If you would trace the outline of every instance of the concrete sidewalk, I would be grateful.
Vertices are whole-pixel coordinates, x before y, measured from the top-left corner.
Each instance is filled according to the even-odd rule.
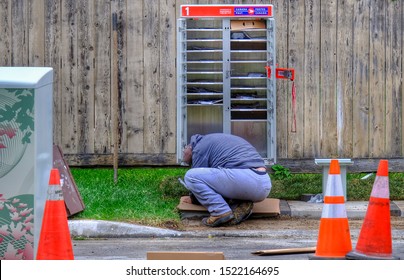
[[[317,219],[321,218],[323,203],[310,203],[302,201],[281,201],[281,215],[289,215],[293,217],[318,218]],[[364,218],[366,214],[368,203],[368,201],[349,201],[345,203],[348,218],[352,218],[355,219],[360,218]],[[390,210],[391,216],[399,216],[404,217],[404,201],[392,201],[390,205]]]
[[[189,232],[172,230],[126,223],[109,221],[91,220],[68,220],[71,237],[99,238],[129,238],[140,237],[144,238],[151,237],[197,237],[206,236],[207,232],[205,230],[203,233],[196,231]],[[280,207],[281,215],[304,218],[321,219],[323,203],[312,203],[301,201],[289,201],[281,200]],[[348,218],[356,219],[365,218],[368,202],[356,201],[349,201],[345,203],[347,212]],[[213,228],[210,232],[213,235],[224,235],[230,237],[262,236],[268,234],[268,232],[255,231],[234,230],[230,229],[225,231],[221,230],[220,232]],[[404,201],[392,201],[390,207],[391,216],[395,216],[404,217]]]

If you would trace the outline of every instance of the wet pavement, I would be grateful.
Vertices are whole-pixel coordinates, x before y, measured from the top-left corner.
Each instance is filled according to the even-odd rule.
[[[316,246],[318,234],[318,229],[309,228],[291,229],[237,229],[231,228],[224,230],[213,229],[182,231],[116,222],[88,220],[69,220],[69,226],[73,240],[75,259],[82,260],[147,260],[147,252],[166,251],[222,252],[227,260],[263,260],[267,259],[288,260],[308,259],[311,254],[296,254],[265,256],[256,255],[252,253],[259,250],[294,248],[300,248]],[[313,219],[320,219],[323,203],[310,203],[299,201],[282,201],[281,206],[281,214],[296,218]],[[348,219],[361,219],[365,217],[368,202],[347,202],[346,207]],[[404,229],[392,229],[393,256],[404,259]],[[390,208],[392,217],[403,217],[403,201],[393,201]],[[351,229],[352,245],[354,249],[359,233],[359,228]]]

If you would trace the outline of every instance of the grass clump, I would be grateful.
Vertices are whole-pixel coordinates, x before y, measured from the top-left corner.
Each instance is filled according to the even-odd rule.
[[[322,192],[322,178],[321,174],[294,174],[285,178],[278,179],[276,178],[271,178],[272,184],[272,188],[269,197],[274,198],[289,200],[300,200],[301,194],[317,194]]]
[[[117,184],[114,183],[113,176],[113,170],[105,168],[90,169],[86,168],[72,168],[71,171],[85,206],[85,210],[76,215],[74,218],[108,220],[134,222],[151,225],[159,225],[168,221],[178,220],[178,214],[175,207],[178,203],[178,197],[163,195],[160,184],[168,178],[182,176],[186,170],[179,168],[136,168],[120,169]]]

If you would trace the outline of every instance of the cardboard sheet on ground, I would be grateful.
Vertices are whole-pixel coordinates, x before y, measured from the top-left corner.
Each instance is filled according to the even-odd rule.
[[[147,260],[224,260],[225,258],[223,252],[173,252],[157,251],[155,252],[147,252]]]
[[[253,211],[251,217],[259,218],[260,217],[271,217],[280,215],[280,199],[268,198],[263,201],[254,204]],[[180,202],[177,208],[181,214],[181,218],[190,218],[197,217],[208,216],[209,214],[206,208],[200,205],[191,204],[183,201],[190,198],[188,196],[184,196],[180,198]]]

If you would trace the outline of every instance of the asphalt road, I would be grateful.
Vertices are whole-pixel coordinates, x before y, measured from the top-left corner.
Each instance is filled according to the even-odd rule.
[[[269,259],[307,259],[307,254],[274,256],[258,256],[250,252],[266,249],[277,248],[290,247],[300,247],[313,246],[313,243],[297,242],[291,242],[287,244],[279,244],[280,242],[276,240],[272,240],[255,238],[248,238],[220,237],[218,238],[191,238],[169,239],[165,238],[151,239],[147,238],[125,239],[92,240],[78,241],[74,241],[74,247],[75,259],[83,259],[134,260],[145,260],[147,256],[147,251],[172,251],[176,252],[181,251],[210,252],[223,252],[226,260],[249,260],[258,259],[262,260]]]
[[[78,260],[147,260],[147,252],[163,251],[167,252],[222,252],[226,260],[306,260],[314,253],[306,254],[297,254],[262,256],[256,255],[251,253],[262,250],[298,248],[315,247],[317,243],[320,219],[282,216],[277,218],[259,219],[250,219],[236,226],[217,228],[208,228],[201,225],[200,220],[189,220],[183,223],[183,231],[161,229],[122,223],[87,221],[71,221],[69,225],[72,235],[76,237],[73,242],[74,257]],[[404,260],[404,219],[400,216],[391,216],[391,220],[393,256]],[[355,248],[359,233],[363,222],[362,218],[350,218],[349,222],[352,245]],[[306,204],[293,205],[292,209],[298,209],[292,213],[321,214],[321,207]],[[354,214],[367,207],[354,204],[348,212]],[[312,207],[317,207],[319,211],[313,211]]]
[[[80,260],[147,260],[147,252],[160,251],[166,251],[177,252],[181,251],[210,252],[223,252],[226,260],[307,260],[311,254],[295,254],[263,256],[252,254],[252,252],[261,250],[312,247],[316,247],[318,231],[314,230],[287,230],[285,231],[274,231],[261,237],[256,235],[250,236],[230,236],[232,237],[220,236],[215,237],[211,235],[195,237],[181,237],[173,238],[169,237],[161,238],[117,238],[95,239],[73,240],[73,247],[75,259]],[[404,261],[404,236],[402,230],[392,230],[393,246],[393,256],[398,257]],[[359,233],[358,230],[351,231],[353,249],[355,248],[357,237]]]

